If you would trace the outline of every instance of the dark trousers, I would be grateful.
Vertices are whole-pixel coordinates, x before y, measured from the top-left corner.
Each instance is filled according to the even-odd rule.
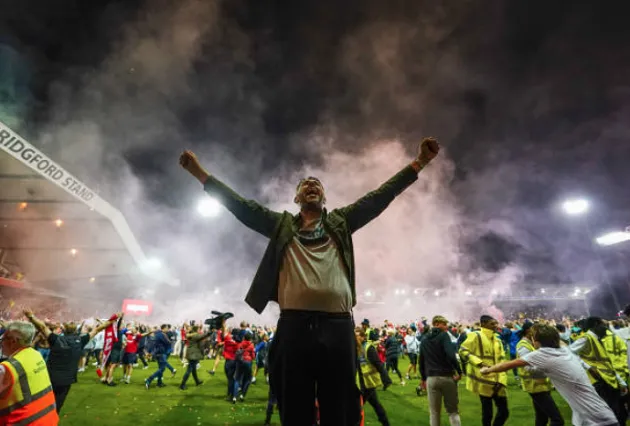
[[[150,384],[156,378],[159,385],[163,383],[163,375],[167,365],[167,355],[163,354],[155,355],[155,357],[158,364],[158,370],[151,375],[147,380]]]
[[[271,390],[277,398],[282,425],[295,426],[313,426],[313,409],[316,398],[319,402],[320,426],[354,426],[359,424],[361,418],[360,393],[356,385],[356,343],[352,317],[347,313],[335,314],[307,311],[285,310],[281,313],[274,339],[270,346],[268,358]]]
[[[149,366],[145,358],[145,353],[144,349],[139,349],[137,353],[138,357],[143,364],[144,368],[145,367]]]
[[[374,409],[378,419],[380,423],[384,426],[389,426],[390,424],[388,420],[387,415],[377,396],[376,389],[365,389],[363,395],[365,402],[369,403]]]
[[[235,396],[239,394],[239,389],[244,398],[246,395],[249,387],[251,383],[252,375],[252,362],[241,361],[237,361],[235,374],[234,381],[234,388],[233,395]]]
[[[399,372],[398,363],[399,359],[397,355],[392,357],[387,357],[386,360],[386,364],[387,372],[391,371],[390,370],[395,372],[402,381],[402,375],[400,371]]]
[[[227,393],[228,397],[235,397],[234,390],[234,384],[236,369],[236,360],[225,360],[224,369],[225,374],[227,379],[227,385],[228,391]]]
[[[197,375],[197,367],[199,363],[199,360],[188,360],[188,366],[186,371],[182,379],[181,387],[185,386],[191,374],[192,374],[195,384],[199,384],[200,382]]]
[[[507,397],[499,396],[488,397],[480,396],[482,408],[482,426],[503,426],[506,422],[509,416],[509,411],[507,403]],[[493,401],[497,408],[497,413],[493,420]]]
[[[52,384],[56,405],[56,410],[58,414],[61,410],[61,409],[65,402],[67,396],[72,385],[60,385]]]
[[[563,418],[550,392],[530,393],[533,402],[535,413],[535,426],[563,426],[564,422]]]
[[[623,417],[624,411],[622,408],[622,402],[620,390],[614,388],[604,381],[601,380],[593,384],[596,391],[599,395],[606,403],[610,407],[618,421],[620,425],[626,425],[626,418]]]

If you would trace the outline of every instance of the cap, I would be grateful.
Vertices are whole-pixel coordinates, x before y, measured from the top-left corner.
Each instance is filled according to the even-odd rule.
[[[369,320],[368,319],[364,319],[361,324],[364,325],[365,325],[369,326],[370,324]]]

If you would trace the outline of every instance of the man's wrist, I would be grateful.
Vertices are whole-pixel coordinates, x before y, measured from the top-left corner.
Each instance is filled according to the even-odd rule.
[[[209,173],[202,169],[200,169],[196,174],[196,176],[195,176],[202,185],[206,185],[205,184],[210,175],[209,174]]]
[[[411,165],[418,174],[428,163],[428,161],[425,161],[419,158],[415,158],[411,163]]]

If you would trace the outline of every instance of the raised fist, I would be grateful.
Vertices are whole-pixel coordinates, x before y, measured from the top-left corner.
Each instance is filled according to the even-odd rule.
[[[187,150],[180,155],[179,161],[180,165],[196,178],[202,183],[204,183],[208,176],[208,174],[201,165],[195,154],[191,151]]]
[[[427,137],[422,140],[420,147],[420,151],[418,157],[418,161],[423,165],[427,164],[431,161],[438,155],[440,147],[438,142],[436,138],[432,137]]]

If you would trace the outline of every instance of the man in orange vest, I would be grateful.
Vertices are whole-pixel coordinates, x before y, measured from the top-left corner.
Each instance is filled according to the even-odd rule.
[[[9,358],[0,364],[0,426],[19,424],[35,426],[56,426],[60,420],[56,411],[55,399],[45,362],[40,354],[30,346],[35,334],[35,327],[28,322],[14,321],[7,325],[2,340],[2,353]]]

